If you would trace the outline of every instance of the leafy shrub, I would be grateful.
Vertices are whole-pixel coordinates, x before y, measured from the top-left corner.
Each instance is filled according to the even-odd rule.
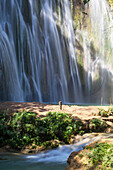
[[[12,134],[12,128],[10,127],[9,120],[10,118],[8,113],[0,112],[0,147],[3,146]]]
[[[79,133],[80,129],[81,131],[83,127],[83,123],[80,121],[75,121],[72,117],[71,118],[69,114],[56,112],[50,112],[46,115],[48,116],[42,119],[45,120],[46,123],[48,123],[48,125],[47,129],[49,129],[48,134],[51,138],[50,140],[53,139],[57,139],[61,141],[64,141],[65,143],[69,143],[70,138],[72,134],[74,134]]]
[[[33,145],[31,144],[38,145],[45,145],[45,149],[49,144],[47,141],[55,140],[56,139],[63,142],[68,144],[70,140],[71,135],[82,134],[84,133],[84,126],[81,120],[76,120],[68,114],[64,113],[54,112],[49,112],[46,117],[40,118],[39,116],[37,119],[37,114],[33,112],[28,112],[25,111],[21,112],[17,112],[10,116],[6,113],[0,113],[0,146],[7,145],[7,144],[14,148],[24,148],[28,145]],[[99,131],[105,129],[106,126],[105,123],[100,120],[96,119],[95,119],[90,122],[90,129],[93,131]]]
[[[7,144],[15,148],[18,148],[18,146],[22,148],[23,148],[28,145],[33,143],[36,145],[40,145],[43,143],[44,145],[44,142],[52,140],[57,139],[66,143],[69,143],[70,138],[72,134],[76,134],[83,130],[83,125],[81,121],[76,121],[69,115],[65,113],[56,113],[58,112],[51,113],[51,112],[47,114],[47,116],[43,118],[37,118],[37,114],[36,113],[23,111],[24,112],[18,112],[14,113],[12,117],[10,117],[6,114],[1,113],[0,116],[0,132],[1,136],[0,141],[2,144],[2,145]]]
[[[43,148],[47,149],[51,149],[52,148],[53,149],[58,147],[59,145],[59,143],[57,142],[47,141],[42,143]]]
[[[109,108],[107,111],[103,109],[99,109],[99,116],[104,117],[113,116],[113,108]]]
[[[109,108],[108,112],[109,116],[113,116],[113,108]]]
[[[108,117],[109,116],[109,112],[104,110],[105,109],[99,109],[99,116],[104,117]]]
[[[102,131],[103,132],[107,127],[106,123],[103,121],[99,119],[92,119],[90,122],[89,127],[91,131],[96,132],[101,132]]]
[[[93,165],[97,165],[101,164],[103,166],[101,167],[105,169],[108,168],[113,168],[113,144],[101,143],[97,145],[96,145],[94,149],[93,150],[92,154],[90,156],[90,161]]]

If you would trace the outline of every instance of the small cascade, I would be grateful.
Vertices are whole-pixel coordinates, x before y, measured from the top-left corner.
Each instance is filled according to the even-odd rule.
[[[21,155],[14,153],[16,154],[1,154],[1,157],[0,164],[2,168],[2,169],[6,169],[10,170],[15,169],[20,170],[18,169],[27,170],[33,169],[36,170],[48,170],[52,169],[57,170],[62,170],[66,168],[68,166],[67,161],[68,158],[70,154],[74,151],[79,152],[77,151],[83,150],[84,147],[92,142],[97,142],[103,139],[113,138],[113,134],[104,134],[106,133],[97,134],[93,133],[95,134],[84,134],[84,139],[83,139],[79,142],[76,143],[72,145],[67,145],[61,146],[55,149],[44,151],[40,153],[36,154],[24,155],[19,154]]]
[[[113,136],[113,134],[106,134],[102,133],[104,134],[85,134],[83,139],[78,142],[74,144],[68,145],[63,145],[55,149],[49,150],[45,152],[40,153],[35,155],[29,155],[25,157],[28,159],[29,163],[30,161],[36,163],[59,163],[61,164],[66,163],[68,158],[70,154],[74,151],[79,152],[77,151],[83,150],[83,148],[93,142],[97,142],[103,139],[110,138],[112,138]]]

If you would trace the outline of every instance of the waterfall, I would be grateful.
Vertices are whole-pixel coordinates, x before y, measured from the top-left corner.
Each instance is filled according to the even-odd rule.
[[[55,103],[60,100],[65,103],[100,103],[102,97],[103,99],[103,103],[109,103],[110,97],[113,103],[113,61],[112,57],[113,53],[113,43],[112,39],[113,31],[112,27],[113,25],[113,21],[108,4],[106,0],[90,0],[89,5],[86,5],[86,13],[88,13],[86,28],[84,26],[80,29],[76,29],[76,33],[74,30],[71,14],[71,2],[68,0],[23,0],[1,0],[0,3],[0,73],[0,101],[5,101],[9,100],[14,101],[34,101]],[[78,55],[78,51],[76,42],[79,42],[82,50],[80,50],[82,61],[83,62],[79,63],[80,58]]]
[[[80,99],[82,94],[81,89],[81,83],[79,78],[79,74],[77,65],[75,49],[74,45],[75,45],[73,25],[72,23],[70,7],[70,2],[67,0],[58,1],[54,0],[23,0],[25,1],[17,0],[0,0],[0,12],[1,10],[0,19],[0,90],[0,100],[25,101],[55,102],[61,100],[66,103],[73,102],[78,102]]]
[[[113,103],[113,43],[112,39],[113,35],[113,21],[112,16],[110,12],[110,9],[106,0],[90,0],[90,4],[86,6],[86,12],[88,11],[87,27],[82,29],[78,31],[79,33],[82,37],[82,43],[84,54],[83,60],[84,76],[84,83],[85,89],[84,91],[85,95],[84,95],[87,102],[96,103],[100,103],[102,98],[103,103],[106,104],[106,103],[110,104],[111,99]]]

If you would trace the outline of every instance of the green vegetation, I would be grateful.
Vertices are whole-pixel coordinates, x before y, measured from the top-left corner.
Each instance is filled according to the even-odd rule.
[[[100,132],[104,131],[107,127],[106,123],[103,121],[99,119],[92,119],[89,126],[90,127],[90,131],[93,132]]]
[[[109,116],[108,111],[106,111],[103,109],[99,109],[99,116],[104,117],[108,117]]]
[[[113,116],[113,108],[109,108],[109,110],[107,110],[107,111],[103,109],[99,109],[99,116],[104,117]]]
[[[109,5],[113,7],[113,0],[107,0],[109,4]]]
[[[80,120],[76,121],[69,115],[65,113],[55,113],[57,112],[52,113],[48,113],[46,117],[41,118],[37,118],[37,114],[36,113],[23,111],[24,112],[17,112],[12,115],[14,116],[9,116],[9,114],[5,113],[0,113],[0,146],[7,145],[7,144],[14,148],[19,148],[17,147],[23,148],[32,143],[39,146],[45,146],[51,144],[46,142],[52,140],[56,139],[65,143],[69,143],[70,138],[72,134],[83,133],[83,124]]]
[[[93,151],[87,154],[89,159],[89,163],[90,163],[94,166],[98,166],[96,167],[100,166],[101,168],[101,169],[105,170],[106,169],[112,169],[113,167],[113,144],[101,143],[100,144],[96,144],[95,147],[90,149],[91,148],[86,148]]]
[[[17,112],[12,115],[2,112],[0,114],[0,147],[7,145],[11,146],[12,148],[19,149],[25,148],[27,146],[31,146],[34,148],[37,146],[41,146],[45,148],[47,148],[51,146],[52,148],[57,147],[59,145],[56,141],[53,145],[51,141],[56,140],[61,141],[64,143],[68,144],[70,140],[71,136],[71,135],[82,134],[87,130],[81,120],[74,120],[74,118],[70,115],[65,113],[53,112],[49,112],[46,117],[40,118],[42,117],[37,117],[37,114],[33,112],[28,112],[25,111],[21,112]],[[94,119],[89,123],[90,131],[97,132],[104,131],[107,127],[103,121],[96,119]]]
[[[109,114],[109,116],[113,116],[113,108],[109,108],[108,112]]]

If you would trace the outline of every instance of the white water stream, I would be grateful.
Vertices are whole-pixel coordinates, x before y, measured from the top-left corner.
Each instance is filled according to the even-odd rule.
[[[113,134],[103,134],[98,136],[98,135],[95,137],[93,137],[87,134],[85,138],[79,142],[76,143],[72,145],[66,145],[59,147],[56,149],[52,150],[39,154],[30,156],[30,155],[26,157],[30,160],[27,161],[30,161],[31,159],[31,161],[39,163],[40,162],[53,163],[51,162],[58,163],[66,163],[67,160],[70,154],[74,151],[78,152],[79,151],[84,149],[82,148],[90,143],[95,141],[95,142],[100,140],[104,138],[106,138],[113,137]]]
[[[4,154],[0,155],[0,158],[2,158],[2,160],[0,160],[0,165],[2,168],[2,170],[7,170],[5,169],[12,170],[49,170],[64,170],[65,168],[68,164],[66,163],[69,156],[73,151],[78,151],[83,149],[83,147],[94,141],[98,141],[104,138],[112,138],[113,136],[113,134],[101,134],[98,136],[97,134],[97,136],[93,134],[93,136],[88,134],[85,134],[84,139],[81,141],[72,145],[65,145],[49,151],[44,152],[39,154],[31,155],[13,156],[15,155],[6,155]]]

